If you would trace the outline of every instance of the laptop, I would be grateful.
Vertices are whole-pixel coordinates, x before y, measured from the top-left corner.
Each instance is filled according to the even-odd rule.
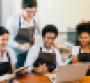
[[[56,83],[63,82],[73,81],[80,80],[86,75],[86,71],[88,70],[88,65],[86,64],[72,64],[70,65],[62,65],[57,68],[56,77]]]

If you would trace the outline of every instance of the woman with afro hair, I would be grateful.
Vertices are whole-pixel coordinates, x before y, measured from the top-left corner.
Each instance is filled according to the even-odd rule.
[[[76,28],[77,33],[79,37],[79,46],[74,46],[72,49],[72,62],[75,63],[88,63],[88,66],[89,68],[86,74],[88,76],[90,76],[90,21],[86,22],[83,22],[78,24]]]

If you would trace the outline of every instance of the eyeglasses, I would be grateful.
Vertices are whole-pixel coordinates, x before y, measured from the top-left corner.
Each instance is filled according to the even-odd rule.
[[[36,12],[37,11],[36,7],[30,7],[32,8],[28,7],[24,10],[26,10],[26,12]]]

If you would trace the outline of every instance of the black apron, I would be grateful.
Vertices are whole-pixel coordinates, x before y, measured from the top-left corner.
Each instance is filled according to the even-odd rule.
[[[35,27],[34,26],[25,28],[21,28],[21,17],[19,15],[19,29],[17,34],[15,38],[15,42],[16,40],[19,44],[30,43],[31,46],[34,42],[34,41]]]
[[[34,26],[32,27],[25,28],[21,28],[21,17],[19,15],[19,29],[17,34],[15,38],[15,41],[19,43],[19,44],[30,43],[28,44],[33,45],[34,41],[35,41],[34,37],[35,31],[35,27]],[[19,55],[17,57],[17,61],[16,68],[23,67],[24,65],[25,59],[26,61],[27,50],[26,52],[20,51]]]
[[[90,62],[90,53],[81,53],[81,49],[79,49],[79,53],[78,58],[79,62]],[[89,68],[86,74],[86,76],[90,76],[90,70]]]
[[[42,52],[42,48],[40,48],[40,51],[39,56],[36,61],[35,61],[33,65],[34,67],[38,67],[39,65],[46,64],[50,73],[51,72],[56,68],[56,53],[44,53]]]
[[[0,62],[0,76],[2,76],[4,74],[10,73],[11,75],[12,71],[12,66],[10,61],[10,57],[8,53],[7,54],[8,62]]]

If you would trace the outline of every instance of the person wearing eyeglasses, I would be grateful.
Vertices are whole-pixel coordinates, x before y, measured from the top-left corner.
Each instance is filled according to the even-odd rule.
[[[56,26],[54,25],[46,25],[42,30],[42,43],[39,45],[35,45],[30,48],[28,52],[28,57],[27,55],[26,61],[24,66],[28,68],[27,69],[28,71],[32,71],[32,73],[40,74],[43,75],[47,73],[48,72],[53,72],[56,68],[57,66],[62,65],[64,64],[61,58],[60,52],[59,51],[55,46],[55,39],[57,38],[58,34],[58,30]]]

